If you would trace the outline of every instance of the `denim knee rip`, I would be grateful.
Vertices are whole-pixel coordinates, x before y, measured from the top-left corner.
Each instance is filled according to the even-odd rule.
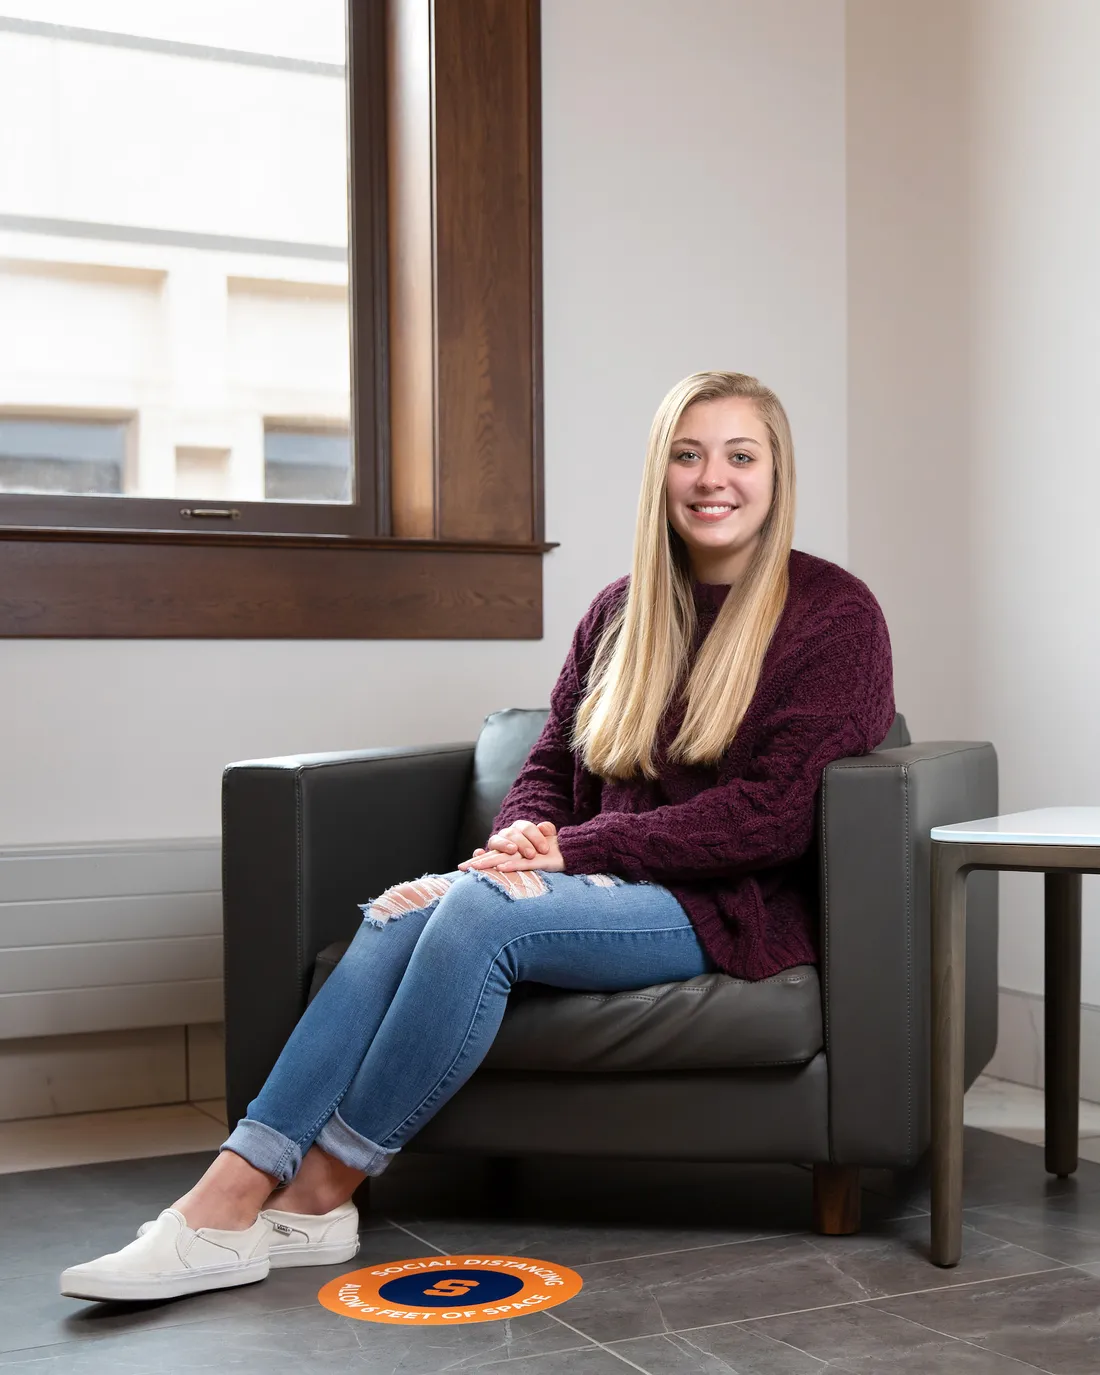
[[[390,919],[396,919],[410,912],[422,910],[439,901],[451,887],[451,880],[438,875],[425,875],[419,879],[393,886],[371,902],[360,906],[366,921],[377,927],[383,927]]]
[[[624,880],[615,876],[606,874],[586,874],[580,876],[587,885],[597,887],[612,888],[624,885]]]
[[[478,879],[492,884],[512,900],[540,897],[546,894],[549,890],[547,882],[538,871],[526,870],[499,872],[492,870],[473,870]]]

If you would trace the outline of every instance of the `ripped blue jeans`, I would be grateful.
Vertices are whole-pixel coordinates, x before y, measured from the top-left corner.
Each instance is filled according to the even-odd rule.
[[[353,943],[297,1025],[264,1086],[223,1146],[281,1181],[292,1179],[311,1143],[367,1175],[379,1175],[400,1148],[464,1084],[486,1055],[501,1022],[511,986],[522,979],[577,990],[615,991],[690,978],[714,969],[681,905],[662,886],[627,883],[605,875],[575,876],[528,871],[499,876],[457,872],[399,885],[364,907],[365,919]]]

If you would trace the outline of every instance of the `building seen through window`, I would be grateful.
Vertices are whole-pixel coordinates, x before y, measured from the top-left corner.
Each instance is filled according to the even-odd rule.
[[[52,418],[13,418],[0,415],[0,492],[27,493],[68,493],[113,495],[123,492],[129,431],[129,422],[69,421]]]
[[[152,6],[125,0],[0,0],[0,349],[0,492],[89,494],[219,501],[349,502],[351,491],[344,0],[219,0],[218,4],[163,0]]]
[[[349,500],[350,437],[347,431],[324,431],[268,427],[265,432],[265,496],[271,500],[341,502]]]

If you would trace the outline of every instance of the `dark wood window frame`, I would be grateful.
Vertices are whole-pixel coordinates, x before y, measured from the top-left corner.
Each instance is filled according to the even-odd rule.
[[[0,496],[0,636],[251,638],[539,638],[542,629],[542,448],[539,0],[349,0],[350,261],[352,334],[352,415],[360,496],[340,530],[324,527],[333,510],[264,502],[248,530],[230,518],[185,516],[180,510],[216,504],[128,498]],[[100,513],[106,501],[117,514],[109,528]]]

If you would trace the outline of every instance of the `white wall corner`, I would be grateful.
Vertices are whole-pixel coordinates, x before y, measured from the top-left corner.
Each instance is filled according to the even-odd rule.
[[[1002,988],[999,995],[999,1037],[996,1051],[985,1072],[993,1077],[1039,1088],[1044,1087],[1044,999],[1038,995]],[[1083,1004],[1081,1011],[1081,1047],[1080,1098],[1100,1104],[1100,1007]]]

